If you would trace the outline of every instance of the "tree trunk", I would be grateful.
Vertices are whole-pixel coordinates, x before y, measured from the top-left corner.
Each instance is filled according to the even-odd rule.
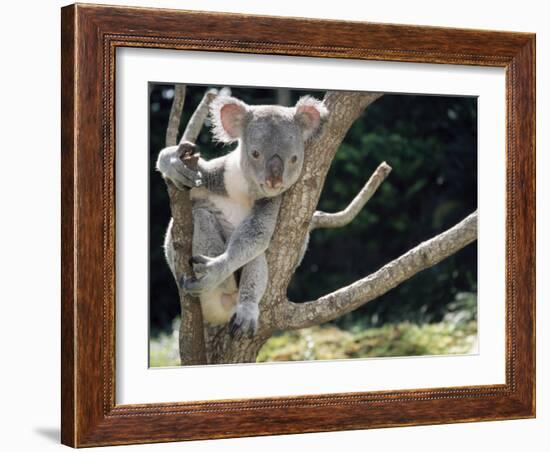
[[[213,364],[244,363],[251,363],[255,362],[260,349],[271,336],[264,334],[258,334],[251,338],[231,338],[227,332],[225,327],[218,327],[206,326],[204,330],[205,332],[206,354],[207,362]]]

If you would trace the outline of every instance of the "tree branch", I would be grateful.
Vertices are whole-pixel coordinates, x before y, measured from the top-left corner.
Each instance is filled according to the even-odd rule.
[[[165,143],[166,147],[170,146],[174,146],[178,143],[177,139],[181,117],[185,101],[186,90],[186,86],[181,84],[175,85],[174,96],[170,113],[166,134],[166,141]]]
[[[310,230],[321,228],[333,228],[342,227],[350,223],[357,215],[370,199],[381,184],[388,176],[392,168],[385,162],[380,164],[362,189],[345,209],[336,213],[328,213],[321,211],[315,211],[310,227]]]
[[[180,281],[181,275],[193,273],[188,261],[192,253],[192,240],[193,230],[192,207],[188,189],[181,190],[167,180],[167,188],[170,198],[170,203],[173,221],[172,228],[172,241],[174,249],[174,260],[176,281]],[[181,310],[181,320],[179,336],[180,357],[182,364],[191,365],[207,364],[207,358],[201,306],[198,300],[181,291],[178,286]],[[194,143],[197,139],[208,115],[209,105],[218,94],[217,89],[211,89],[206,92],[190,119],[179,143],[188,142]],[[176,85],[173,103],[170,114],[167,133],[167,146],[170,139],[173,146],[178,143],[177,136],[185,98],[185,85]],[[230,92],[228,88],[220,90],[220,94],[226,95]]]
[[[189,121],[180,142],[181,143],[185,141],[195,143],[207,117],[209,112],[209,104],[219,95],[224,96],[228,96],[232,93],[228,87],[220,89],[219,93],[217,89],[210,89],[206,92]]]
[[[191,202],[188,189],[182,190],[177,189],[171,182],[167,181],[167,188],[169,195],[173,221],[172,226],[172,242],[174,249],[174,264],[176,282],[180,279],[183,274],[189,274],[191,269],[187,260],[191,254],[193,227],[191,211]],[[207,363],[202,314],[200,304],[197,300],[181,291],[178,284],[181,313],[181,319],[179,335],[180,357],[182,364],[195,365]],[[174,145],[178,142],[177,138],[185,97],[186,90],[185,85],[176,85],[173,102],[169,118],[166,137],[167,146]],[[193,142],[197,139],[208,111],[208,105],[215,94],[208,92],[203,98],[188,124],[183,135],[182,140]]]
[[[278,329],[298,329],[320,324],[334,319],[354,310],[394,288],[417,273],[436,264],[477,239],[477,210],[453,227],[429,240],[420,244],[403,255],[384,266],[374,273],[350,285],[322,297],[317,300],[303,303],[295,303],[288,301],[277,306],[283,311],[278,317],[283,319],[281,324],[277,325]]]

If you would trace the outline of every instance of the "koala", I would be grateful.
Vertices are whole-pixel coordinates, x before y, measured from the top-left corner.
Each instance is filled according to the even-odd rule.
[[[293,108],[274,105],[248,105],[235,97],[219,96],[210,105],[213,139],[226,144],[237,142],[237,147],[226,155],[207,161],[200,157],[196,171],[182,161],[178,146],[167,147],[160,152],[156,168],[179,188],[191,188],[192,211],[194,226],[191,263],[195,277],[184,276],[178,283],[184,291],[199,298],[204,320],[212,325],[230,324],[229,332],[233,336],[238,333],[253,336],[258,328],[259,303],[263,296],[268,282],[268,268],[265,255],[275,228],[283,194],[299,179],[302,170],[305,142],[321,128],[328,111],[322,102],[310,96],[302,97]],[[174,275],[174,255],[171,220],[165,239],[165,256]]]

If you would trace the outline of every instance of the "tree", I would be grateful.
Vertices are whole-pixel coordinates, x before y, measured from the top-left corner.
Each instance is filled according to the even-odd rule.
[[[260,307],[260,320],[257,334],[252,338],[243,337],[231,338],[225,326],[214,327],[203,324],[199,302],[183,292],[179,293],[182,316],[179,339],[181,362],[188,364],[254,362],[261,347],[276,331],[302,328],[320,324],[337,318],[380,296],[422,270],[434,265],[477,239],[477,212],[473,213],[452,228],[417,246],[373,273],[349,285],[313,301],[294,303],[286,298],[287,288],[298,262],[300,251],[308,233],[316,228],[339,227],[351,222],[392,169],[385,162],[379,166],[361,191],[344,211],[333,214],[315,211],[329,167],[341,143],[352,124],[372,102],[382,96],[378,93],[328,91],[323,99],[330,113],[322,130],[306,144],[303,172],[298,182],[284,194],[278,222],[267,255],[270,272],[270,280]],[[177,278],[191,271],[188,262],[190,256],[193,224],[188,190],[179,190],[167,180],[173,219],[173,237]],[[195,142],[208,113],[208,105],[218,93],[209,89],[189,121],[180,142]],[[185,86],[179,84],[176,88],[167,131],[166,145],[175,145],[185,97]]]

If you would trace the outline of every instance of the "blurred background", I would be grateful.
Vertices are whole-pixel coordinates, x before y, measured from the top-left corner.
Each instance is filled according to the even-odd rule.
[[[349,131],[332,164],[320,200],[319,209],[332,213],[346,207],[381,162],[386,160],[393,170],[351,225],[338,229],[313,231],[306,255],[289,286],[288,297],[294,301],[308,301],[362,278],[421,242],[452,226],[477,208],[477,99],[473,97],[386,94],[367,109]],[[275,361],[469,353],[475,351],[477,332],[477,241],[435,266],[420,273],[386,294],[353,312],[323,326],[278,334],[269,340],[259,354],[258,361]],[[149,217],[150,221],[149,247],[150,367],[179,365],[178,341],[179,305],[176,285],[164,259],[162,247],[165,230],[170,218],[169,200],[162,177],[154,168],[159,151],[165,146],[166,129],[175,85],[150,83],[149,87],[150,113]],[[232,95],[250,104],[276,104],[292,106],[301,95],[309,94],[322,99],[324,91],[231,87]],[[208,158],[223,155],[234,148],[212,142],[207,123],[198,140],[202,156]],[[181,128],[183,128],[208,87],[188,84]]]

